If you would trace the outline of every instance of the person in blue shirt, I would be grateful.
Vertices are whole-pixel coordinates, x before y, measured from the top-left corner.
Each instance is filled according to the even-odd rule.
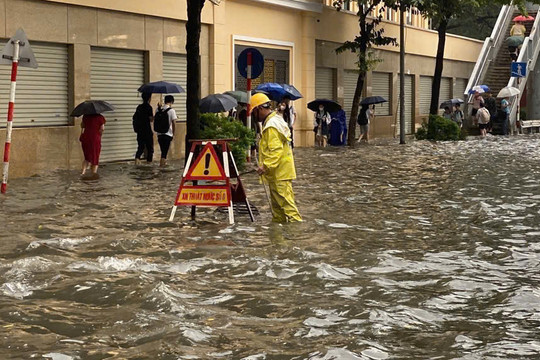
[[[503,112],[504,116],[503,121],[503,135],[508,135],[509,131],[509,121],[510,109],[510,105],[507,99],[505,98],[501,100],[501,108]]]

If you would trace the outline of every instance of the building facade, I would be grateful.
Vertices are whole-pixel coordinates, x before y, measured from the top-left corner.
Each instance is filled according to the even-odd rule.
[[[186,85],[186,0],[160,0],[158,5],[142,0],[0,0],[0,35],[4,44],[20,27],[25,30],[40,67],[36,69],[19,68],[10,171],[10,177],[28,176],[52,169],[78,169],[82,158],[79,141],[80,119],[68,117],[74,106],[87,99],[103,99],[117,106],[115,113],[106,113],[107,123],[103,137],[102,162],[132,160],[136,149],[136,138],[132,130],[131,117],[140,99],[136,89],[144,82],[162,80],[171,81]],[[223,0],[219,6],[207,1],[202,14],[201,49],[201,95],[245,88],[245,80],[239,76],[236,66],[237,55],[246,47],[257,47],[265,57],[265,71],[254,83],[271,81],[293,83],[305,96],[295,104],[300,117],[294,131],[298,146],[313,146],[312,114],[306,107],[307,102],[317,97],[332,98],[342,103],[349,113],[357,75],[354,54],[335,54],[335,48],[341,43],[354,37],[358,31],[357,17],[351,9],[337,12],[327,0]],[[430,23],[418,14],[410,13],[406,30],[406,106],[407,132],[412,134],[428,113],[438,34],[428,29]],[[382,95],[390,102],[377,108],[378,119],[372,127],[373,136],[396,136],[396,129],[399,70],[399,47],[388,46],[376,50],[382,61],[367,79],[364,95]],[[447,38],[441,100],[462,94],[481,47],[482,42],[456,36]],[[176,136],[171,155],[177,159],[183,157],[185,126],[185,93],[175,97],[180,133]],[[0,103],[8,106],[10,66],[1,66],[0,71]],[[386,35],[398,37],[397,13],[386,12],[382,25]],[[5,137],[5,124],[0,124],[0,141]]]

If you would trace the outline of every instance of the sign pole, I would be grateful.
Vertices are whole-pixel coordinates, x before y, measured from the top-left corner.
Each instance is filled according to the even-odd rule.
[[[5,194],[7,189],[7,185],[9,166],[9,161],[11,142],[12,130],[12,126],[14,110],[15,97],[16,83],[16,79],[18,67],[19,55],[19,51],[20,41],[16,39],[13,44],[13,52],[12,65],[11,76],[10,97],[8,107],[7,119],[6,136],[4,152],[3,162],[3,174],[1,188],[1,193]]]
[[[248,97],[247,112],[247,125],[248,129],[251,129],[251,110],[250,101],[252,93],[251,89],[252,83],[251,84],[252,78],[252,54],[250,50],[247,54],[247,93]]]
[[[517,106],[516,121],[515,125],[516,129],[516,133],[522,133],[521,128],[517,126],[520,124],[520,107],[521,97],[519,94],[517,97],[516,95]],[[521,77],[518,77],[517,79],[518,89],[521,81]]]
[[[248,98],[247,96],[248,101],[247,108],[247,119],[246,124],[248,129],[251,129],[251,108],[250,101],[252,94],[251,88],[252,84],[251,85],[252,77],[252,53],[250,50],[247,54],[247,92]],[[251,162],[251,150],[249,147],[247,150],[247,159],[248,163]]]

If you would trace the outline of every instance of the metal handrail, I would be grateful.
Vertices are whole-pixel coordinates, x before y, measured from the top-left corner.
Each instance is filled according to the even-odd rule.
[[[490,63],[497,55],[498,50],[503,43],[506,30],[512,19],[515,7],[511,5],[504,5],[500,12],[490,37],[487,37],[485,40],[477,61],[474,67],[468,82],[464,96],[466,99],[471,100],[468,91],[476,85],[480,85],[486,73]]]
[[[534,70],[538,58],[538,54],[540,50],[540,31],[538,31],[540,24],[540,10],[537,10],[536,17],[531,32],[528,37],[526,37],[520,51],[517,61],[526,63],[527,67],[525,77],[521,78],[511,77],[508,82],[507,86],[512,86],[517,88],[520,90],[520,94],[513,98],[510,105],[510,124],[514,127],[519,116],[518,111],[519,105],[523,92],[525,89],[529,73]]]

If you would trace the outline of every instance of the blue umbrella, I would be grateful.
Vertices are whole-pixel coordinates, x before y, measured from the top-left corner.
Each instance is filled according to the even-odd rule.
[[[163,81],[158,81],[156,82],[151,82],[143,85],[139,87],[138,91],[142,93],[154,93],[163,94],[182,93],[186,91],[179,85],[174,83]]]
[[[280,101],[286,93],[286,90],[280,84],[274,83],[264,83],[257,86],[256,90],[263,91],[268,94],[269,98],[274,101]]]
[[[288,97],[292,100],[296,100],[299,99],[303,97],[301,93],[292,85],[286,84],[282,84],[282,86],[284,89],[286,93],[284,96],[290,96]]]
[[[486,85],[479,85],[475,86],[471,89],[470,89],[468,93],[470,94],[474,94],[476,92],[482,93],[491,91],[490,90],[490,88]]]

